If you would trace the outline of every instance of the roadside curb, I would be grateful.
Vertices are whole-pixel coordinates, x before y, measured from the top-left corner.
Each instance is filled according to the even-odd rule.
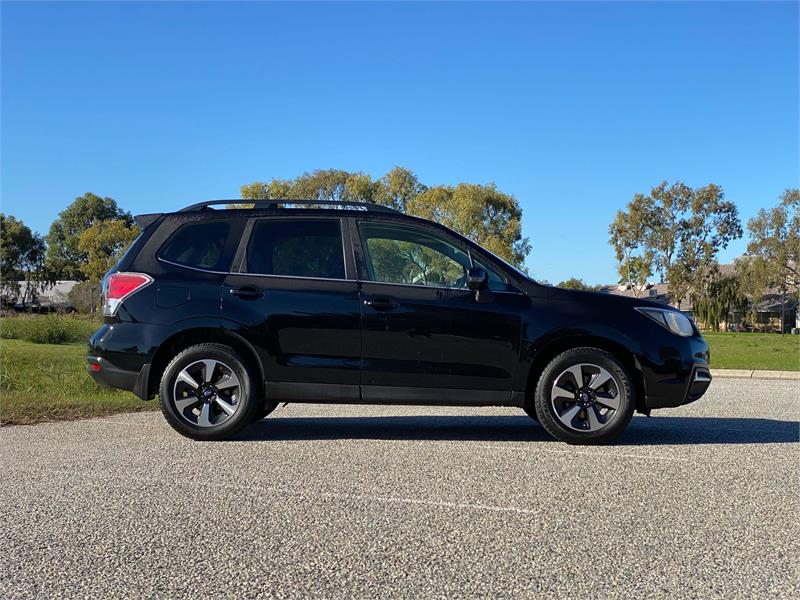
[[[738,369],[711,369],[712,378],[732,378],[763,379],[792,380],[800,381],[800,371],[786,371]]]

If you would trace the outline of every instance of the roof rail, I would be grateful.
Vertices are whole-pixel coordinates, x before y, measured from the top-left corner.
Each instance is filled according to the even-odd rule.
[[[186,207],[177,212],[189,212],[209,209],[213,210],[212,206],[219,205],[253,204],[253,208],[260,209],[273,209],[278,208],[280,204],[317,206],[356,207],[371,212],[400,213],[395,209],[374,203],[326,200],[312,200],[304,199],[300,200],[290,199],[222,199],[218,200],[211,200],[198,203]]]

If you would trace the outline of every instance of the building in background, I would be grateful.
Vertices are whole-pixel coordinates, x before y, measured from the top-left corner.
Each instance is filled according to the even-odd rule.
[[[28,293],[24,298],[21,294],[9,303],[14,310],[19,311],[44,312],[70,312],[75,309],[69,298],[69,294],[78,282],[74,280],[57,280],[54,284],[45,286],[45,289],[34,292],[32,301]],[[21,293],[25,290],[27,285],[27,281],[18,281],[17,283]]]

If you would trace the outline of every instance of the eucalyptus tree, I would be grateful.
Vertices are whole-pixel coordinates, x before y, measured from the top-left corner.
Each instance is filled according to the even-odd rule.
[[[610,228],[611,238],[621,270],[630,271],[635,265],[639,281],[651,268],[667,283],[671,301],[677,305],[692,289],[700,289],[716,269],[718,253],[733,240],[742,236],[742,229],[735,203],[726,200],[721,187],[712,183],[695,189],[679,181],[670,185],[664,180],[647,194],[636,194],[624,211],[619,211]],[[635,264],[632,257],[639,259]]]
[[[497,189],[494,184],[485,185],[462,183],[452,186],[426,186],[407,168],[397,166],[376,180],[362,172],[352,172],[336,169],[317,170],[305,173],[293,179],[273,179],[267,182],[259,181],[241,186],[241,198],[246,199],[275,198],[376,203],[444,224],[480,244],[515,266],[522,267],[531,247],[529,241],[522,234],[522,210],[516,198]]]
[[[749,240],[746,257],[739,261],[745,288],[754,298],[760,298],[771,289],[777,289],[781,295],[782,315],[782,332],[784,327],[786,301],[788,296],[793,295],[797,298],[800,281],[800,188],[789,188],[782,193],[776,206],[769,209],[762,209],[748,221]]]

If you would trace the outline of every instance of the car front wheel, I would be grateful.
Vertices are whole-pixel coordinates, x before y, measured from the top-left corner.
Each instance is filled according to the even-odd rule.
[[[605,443],[616,437],[626,428],[632,417],[635,405],[635,389],[625,368],[615,356],[599,348],[582,347],[566,351],[559,355],[546,366],[537,384],[533,401],[534,409],[540,423],[555,438],[571,444],[598,444]]]

